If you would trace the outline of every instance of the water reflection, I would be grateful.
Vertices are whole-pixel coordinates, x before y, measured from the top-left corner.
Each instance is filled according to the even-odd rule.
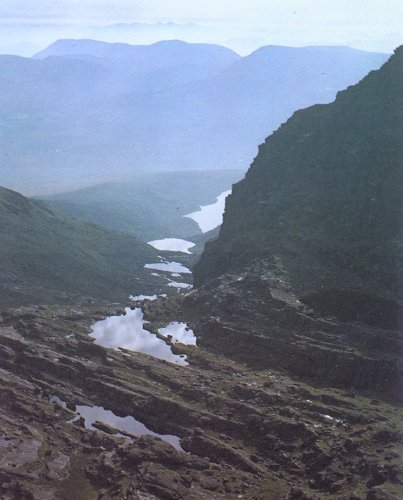
[[[145,435],[151,435],[156,436],[167,442],[179,450],[182,450],[180,443],[179,437],[172,435],[162,435],[154,432],[149,429],[142,423],[131,416],[121,417],[117,416],[111,411],[98,406],[90,407],[91,406],[78,405],[76,408],[76,413],[84,418],[85,424],[85,428],[90,429],[97,429],[92,425],[97,421],[106,424],[118,430],[137,437]]]
[[[163,328],[158,329],[159,333],[167,337],[171,335],[173,342],[178,342],[189,345],[196,345],[197,339],[192,329],[190,329],[186,323],[180,322],[171,322],[170,324]]]
[[[130,295],[129,298],[130,300],[135,301],[141,301],[148,300],[153,301],[158,299],[158,296],[156,295],[149,296],[145,295],[140,295],[136,296]]]
[[[170,280],[170,281],[167,286],[170,287],[172,287],[178,289],[191,289],[192,287],[192,285],[188,283],[178,282]]]
[[[95,343],[110,348],[124,348],[128,350],[139,352],[183,366],[187,366],[186,356],[173,354],[170,346],[153,334],[143,328],[144,323],[142,310],[139,307],[133,310],[126,308],[125,315],[109,317],[92,325],[92,332],[90,336],[95,339]]]
[[[147,264],[144,266],[146,269],[150,269],[159,271],[163,271],[172,273],[187,274],[191,274],[191,271],[180,263],[176,262],[162,262],[158,263],[155,263]]]
[[[165,239],[151,241],[147,243],[152,246],[158,250],[178,252],[189,254],[191,254],[190,249],[194,247],[195,243],[186,240],[175,238],[163,238]]]

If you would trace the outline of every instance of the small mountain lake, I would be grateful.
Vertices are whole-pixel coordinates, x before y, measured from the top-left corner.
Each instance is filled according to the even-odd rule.
[[[145,435],[149,435],[156,436],[172,445],[177,449],[182,451],[179,437],[172,435],[162,435],[152,431],[149,429],[142,423],[131,416],[121,417],[114,414],[111,410],[107,410],[99,406],[92,406],[76,405],[76,411],[77,417],[83,417],[85,428],[96,430],[96,428],[92,425],[97,421],[108,425],[119,431],[138,437]]]
[[[150,269],[154,270],[167,272],[181,274],[191,274],[191,270],[186,267],[182,264],[177,262],[162,262],[158,263],[155,263],[147,264],[144,266],[146,269]]]
[[[158,332],[162,335],[166,337],[170,336],[173,342],[179,342],[183,344],[190,345],[196,345],[197,339],[192,329],[190,329],[186,323],[180,322],[170,322],[166,327],[158,329]]]
[[[200,206],[200,210],[184,215],[184,217],[190,218],[196,222],[199,226],[200,230],[204,233],[214,229],[222,224],[223,219],[223,215],[225,207],[225,201],[228,195],[231,194],[232,190],[227,190],[219,195],[214,203],[204,206]]]
[[[124,315],[118,316],[111,316],[92,325],[92,332],[89,336],[95,339],[95,343],[105,347],[117,349],[121,348],[150,355],[156,358],[162,359],[169,362],[183,366],[187,366],[186,356],[173,354],[170,346],[154,334],[144,329],[143,311],[139,308],[132,310],[126,307]]]
[[[118,431],[137,437],[145,435],[151,435],[156,436],[172,445],[178,450],[183,451],[180,445],[180,437],[173,435],[163,435],[150,430],[143,423],[131,416],[120,417],[111,411],[99,406],[76,405],[75,411],[76,415],[70,422],[76,422],[81,416],[84,420],[84,425],[85,429],[98,430],[93,424],[97,422],[108,425]],[[50,398],[50,402],[63,408],[67,408],[67,403],[58,396],[54,395]],[[2,446],[1,438],[0,440],[0,446]]]

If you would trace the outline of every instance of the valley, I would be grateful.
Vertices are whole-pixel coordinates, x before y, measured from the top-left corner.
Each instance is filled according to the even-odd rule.
[[[73,217],[100,225],[112,230],[129,233],[145,242],[163,238],[189,238],[200,235],[204,232],[199,226],[197,220],[185,216],[192,212],[198,212],[201,205],[212,205],[217,195],[231,188],[232,184],[243,177],[242,170],[227,170],[217,171],[201,170],[199,171],[163,172],[139,175],[122,183],[107,183],[71,192],[37,197],[59,211]],[[217,212],[212,211],[210,215],[219,214],[218,218],[224,209],[223,198]],[[220,218],[217,225],[221,223]]]
[[[397,500],[403,497],[403,322],[402,278],[403,218],[402,177],[403,167],[403,45],[390,56],[342,47],[262,47],[245,58],[221,46],[167,41],[148,46],[80,40],[59,40],[33,57],[0,56],[0,152],[6,187],[0,188],[0,498],[7,500],[333,500]]]

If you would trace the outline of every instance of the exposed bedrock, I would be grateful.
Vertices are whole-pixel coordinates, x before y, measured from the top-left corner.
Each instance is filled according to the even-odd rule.
[[[338,389],[315,387],[271,369],[260,370],[212,353],[202,347],[186,346],[190,366],[182,367],[142,354],[120,350],[110,350],[94,344],[88,336],[90,323],[114,309],[105,305],[103,312],[81,307],[72,310],[64,306],[24,308],[10,311],[0,319],[0,421],[2,432],[0,439],[0,497],[10,499],[68,499],[89,500],[101,498],[154,499],[229,499],[242,497],[253,499],[277,499],[307,498],[312,499],[349,498],[354,493],[357,498],[399,498],[403,481],[398,447],[401,440],[401,428],[395,406]],[[154,434],[137,437],[121,431],[111,423],[95,422],[92,429],[84,427],[84,418],[74,420],[76,405],[101,406],[122,417],[130,415],[143,422],[155,433],[177,435],[184,452],[170,445]]]

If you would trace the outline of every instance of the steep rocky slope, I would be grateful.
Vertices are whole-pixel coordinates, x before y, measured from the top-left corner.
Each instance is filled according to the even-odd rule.
[[[297,296],[323,312],[345,315],[345,319],[354,319],[355,314],[379,325],[383,311],[395,325],[399,320],[399,304],[402,300],[402,254],[403,203],[402,192],[403,170],[403,47],[401,47],[379,71],[372,72],[359,84],[339,93],[335,102],[328,105],[318,105],[298,112],[260,146],[258,154],[244,180],[234,186],[232,195],[227,201],[224,221],[219,237],[208,244],[201,260],[195,270],[196,283],[201,284],[227,271],[239,268],[255,259],[271,259],[272,268],[280,271]]]
[[[339,94],[334,103],[298,112],[263,144],[245,179],[233,187],[233,193],[227,200],[224,221],[218,237],[207,244],[201,258],[194,271],[197,289],[185,298],[183,307],[188,319],[201,336],[203,345],[214,351],[262,368],[277,368],[317,383],[356,389],[401,401],[403,380],[402,293],[402,249],[403,97],[403,46],[379,71],[370,73],[361,83]]]
[[[144,269],[144,264],[155,261],[157,253],[154,249],[129,235],[112,232],[91,224],[85,223],[58,213],[42,202],[30,200],[13,191],[0,188],[0,272],[1,280],[0,308],[23,304],[58,302],[70,299],[74,296],[89,296],[114,300],[124,300],[130,293],[143,292],[150,288],[150,276]]]

